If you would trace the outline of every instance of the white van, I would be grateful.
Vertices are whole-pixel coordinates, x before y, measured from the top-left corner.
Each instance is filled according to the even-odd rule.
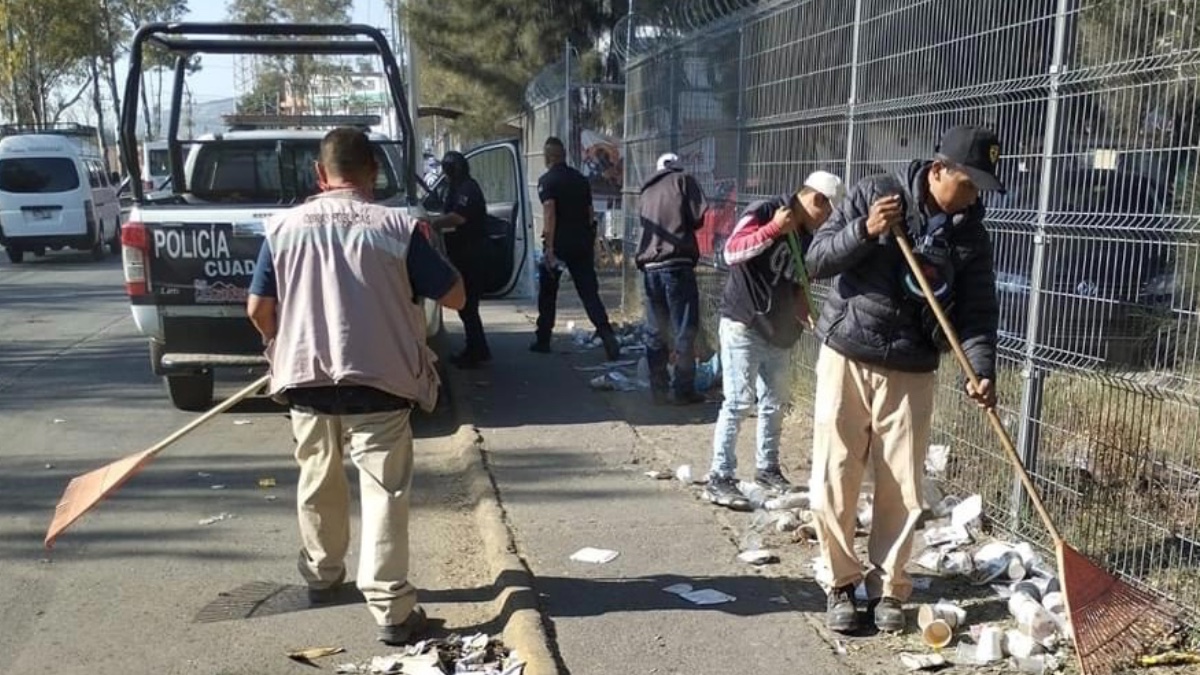
[[[167,140],[160,141],[144,141],[142,145],[142,156],[141,160],[143,185],[146,192],[155,192],[163,189],[165,183],[170,177],[168,146]],[[188,147],[184,146],[185,153]]]
[[[119,252],[120,207],[117,192],[100,157],[79,141],[64,135],[31,133],[0,137],[0,243],[12,263],[21,263],[27,251],[41,256],[48,250],[72,249],[91,251],[95,260],[104,259],[106,245],[114,254]]]

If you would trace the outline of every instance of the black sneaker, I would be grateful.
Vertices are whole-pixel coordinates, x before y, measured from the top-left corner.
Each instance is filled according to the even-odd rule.
[[[735,478],[729,477],[710,476],[704,491],[704,497],[711,503],[729,508],[736,511],[753,511],[752,504],[741,491]]]
[[[897,633],[904,631],[906,621],[901,602],[896,598],[884,597],[870,602],[869,610],[874,614],[874,622],[877,629],[882,632]]]
[[[858,610],[855,600],[855,588],[852,584],[842,587],[831,589],[827,597],[827,613],[826,618],[827,626],[830,630],[841,633],[854,632],[859,627]]]
[[[464,350],[464,351],[452,356],[449,360],[452,364],[461,369],[474,369],[491,360],[490,353],[477,353]]]
[[[760,486],[766,489],[784,493],[792,492],[797,488],[783,475],[780,469],[777,467],[772,469],[758,470],[755,475],[755,483]]]
[[[413,639],[421,636],[429,628],[426,613],[422,607],[417,606],[401,624],[379,626],[377,640],[389,646],[402,646],[411,643]]]
[[[621,347],[615,335],[610,331],[602,333],[601,337],[605,352],[608,361],[618,361],[621,356]]]
[[[549,341],[536,340],[529,346],[529,351],[536,353],[546,354],[550,354],[552,350]]]

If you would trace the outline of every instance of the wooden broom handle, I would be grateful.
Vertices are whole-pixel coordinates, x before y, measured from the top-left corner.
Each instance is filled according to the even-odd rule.
[[[980,378],[972,366],[964,350],[957,334],[923,272],[905,232],[897,225],[893,225],[892,232],[914,277],[918,283],[969,382],[977,391],[980,385]],[[1052,520],[1039,492],[1036,488],[994,406],[989,406],[985,410],[991,426],[996,433],[1011,463],[1016,467],[1018,475],[1042,521],[1057,544],[1063,540]]]
[[[265,375],[244,388],[165,438],[147,450],[148,456],[153,456],[185,436],[214,417],[224,412],[246,398],[252,395],[268,383],[271,375]]]

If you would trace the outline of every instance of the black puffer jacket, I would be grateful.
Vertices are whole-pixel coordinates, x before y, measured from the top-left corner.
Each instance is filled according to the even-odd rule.
[[[901,193],[907,208],[906,224],[911,237],[923,234],[929,221],[921,208],[927,189],[928,161],[915,161],[899,173],[872,175],[858,182],[816,235],[805,259],[812,278],[835,278],[818,320],[817,333],[823,342],[846,357],[862,362],[907,372],[930,372],[937,369],[940,355],[931,334],[922,323],[922,303],[904,292],[901,280],[909,269],[892,234],[870,240],[865,233],[870,204],[881,197]],[[984,207],[980,203],[952,217],[946,236],[954,271],[952,319],[970,362],[981,378],[995,379],[998,312],[991,240],[983,225]]]

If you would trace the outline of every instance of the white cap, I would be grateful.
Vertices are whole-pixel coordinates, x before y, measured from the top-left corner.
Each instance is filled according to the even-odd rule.
[[[815,171],[808,176],[803,185],[825,195],[833,205],[837,205],[845,196],[845,188],[841,179],[837,176],[831,173],[824,171]]]
[[[679,161],[679,157],[674,153],[667,152],[661,155],[658,159],[656,165],[656,170],[659,171],[670,168],[674,168]]]

